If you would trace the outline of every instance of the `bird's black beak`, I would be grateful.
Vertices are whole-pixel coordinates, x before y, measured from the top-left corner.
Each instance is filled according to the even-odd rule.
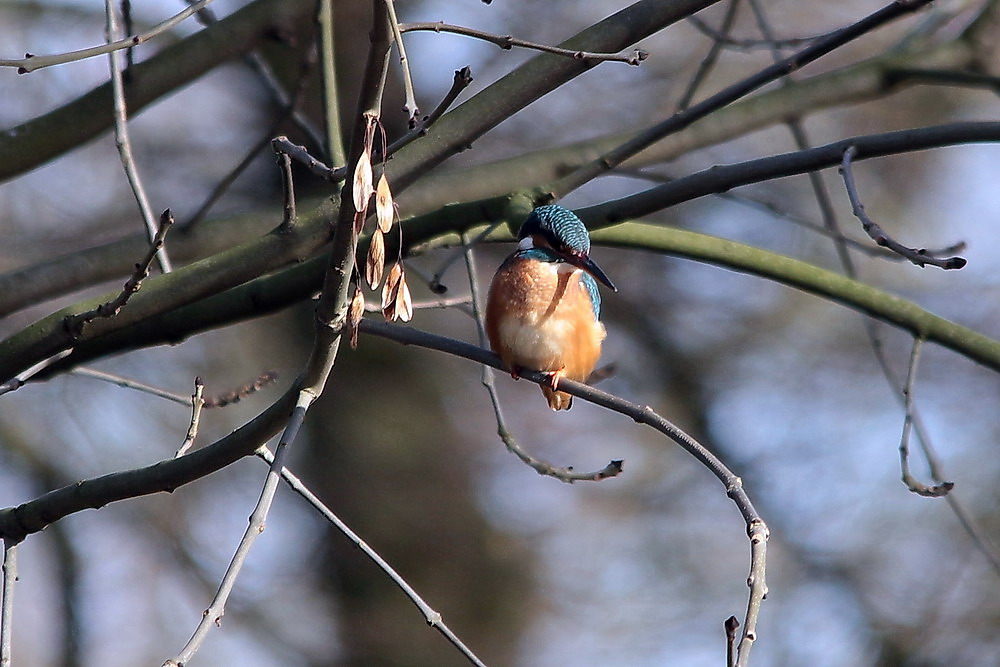
[[[592,260],[587,255],[577,254],[571,254],[568,258],[569,262],[587,272],[600,282],[605,285],[613,291],[617,293],[617,289],[602,269]]]

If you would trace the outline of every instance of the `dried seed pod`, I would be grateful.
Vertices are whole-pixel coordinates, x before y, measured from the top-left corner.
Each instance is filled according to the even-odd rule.
[[[396,319],[396,306],[397,294],[401,280],[403,276],[402,262],[396,261],[390,269],[382,289],[381,298],[381,306],[385,320],[390,321]]]
[[[402,322],[410,322],[413,310],[411,297],[404,273],[400,279],[398,288],[396,291],[395,310],[395,314]]]
[[[376,289],[382,278],[385,259],[385,253],[384,236],[381,229],[376,228],[372,234],[370,240],[369,249],[366,260],[365,273],[366,280],[371,289]]]
[[[375,194],[376,214],[379,229],[384,233],[388,233],[392,227],[394,215],[394,205],[391,191],[387,180],[384,173],[380,177]]]
[[[360,157],[357,163],[354,175],[353,184],[353,199],[356,212],[362,213],[366,211],[368,206],[368,202],[373,192],[373,186],[372,182],[373,178],[369,151],[366,149]]]
[[[355,285],[354,293],[348,311],[347,324],[349,331],[349,337],[351,348],[356,349],[358,344],[359,324],[363,316],[365,307],[365,301],[361,288]]]

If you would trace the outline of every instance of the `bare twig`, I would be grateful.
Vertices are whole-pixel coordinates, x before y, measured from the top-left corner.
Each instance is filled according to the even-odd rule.
[[[857,147],[853,145],[844,150],[841,171],[847,192],[850,199],[854,215],[861,221],[864,231],[879,245],[887,248],[900,255],[919,267],[930,265],[939,267],[943,269],[960,269],[966,265],[967,261],[963,258],[958,256],[939,258],[932,255],[925,249],[910,248],[894,240],[876,223],[868,217],[857,191],[852,172],[852,159],[857,153]]]
[[[188,664],[193,655],[199,650],[213,625],[220,625],[230,593],[256,539],[265,529],[267,516],[273,501],[289,444],[293,442],[302,424],[309,406],[316,397],[309,392],[302,391],[278,445],[257,504],[250,518],[249,524],[213,599],[189,641],[175,657],[166,661],[163,667],[180,667]]]
[[[14,589],[18,579],[17,560],[17,547],[21,541],[17,540],[4,539],[4,559],[2,567],[2,600],[0,600],[0,666],[9,667],[12,663],[12,644]]]
[[[442,309],[453,308],[457,306],[470,306],[473,300],[468,296],[457,296],[453,297],[419,301],[412,301],[412,310]],[[382,309],[379,303],[366,302],[365,307],[365,312],[372,313],[382,313]],[[408,271],[413,270],[408,267]],[[462,308],[463,311],[467,309]]]
[[[905,399],[905,416],[899,449],[901,472],[901,479],[910,491],[925,497],[940,497],[949,493],[954,486],[953,482],[946,481],[930,486],[922,483],[911,475],[909,463],[909,445],[910,435],[913,419],[913,396],[916,377],[923,340],[919,337],[914,339],[903,395]]]
[[[204,218],[211,209],[232,185],[236,180],[252,163],[257,156],[267,145],[272,143],[272,139],[282,124],[289,116],[295,117],[298,107],[306,90],[312,63],[308,55],[302,62],[298,79],[294,90],[290,96],[284,96],[284,91],[280,90],[283,99],[287,98],[287,103],[274,119],[258,141],[252,146],[241,160],[216,185],[197,210],[182,227],[186,231],[190,229]]]
[[[150,242],[155,244],[158,232],[158,225],[140,176],[139,171],[134,159],[128,128],[127,109],[122,71],[121,54],[113,51],[108,53],[114,106],[114,131],[116,143],[125,174],[140,211]],[[109,43],[114,42],[120,31],[116,14],[114,0],[105,0],[106,20],[106,35]],[[171,272],[171,264],[162,243],[156,250],[156,257],[162,273]]]
[[[278,162],[282,177],[283,207],[283,218],[280,226],[283,230],[288,231],[292,229],[297,222],[297,217],[293,177],[290,157],[286,152],[277,151],[278,158]]]
[[[135,265],[135,269],[116,298],[102,304],[96,308],[79,314],[67,316],[63,322],[65,330],[73,337],[78,337],[87,323],[99,318],[111,318],[118,314],[132,296],[140,289],[142,282],[149,274],[149,266],[163,245],[165,237],[174,220],[169,208],[161,214],[159,226],[145,257]]]
[[[404,112],[408,115],[410,128],[415,127],[420,112],[417,104],[411,75],[399,23],[396,14],[394,0],[384,0],[388,15],[390,26],[399,55],[400,65],[403,73],[405,97]]]
[[[213,397],[206,398],[204,401],[204,407],[208,409],[225,407],[231,404],[236,403],[253,394],[277,380],[279,375],[274,371],[266,371],[259,376],[254,382],[243,386],[235,390],[229,391]]]
[[[687,17],[688,22],[710,39],[730,48],[742,50],[767,49],[775,47],[782,48],[795,47],[827,37],[830,33],[825,33],[811,36],[776,39],[743,39],[737,38],[714,28],[697,15]]]
[[[718,32],[720,38],[714,38],[711,47],[684,91],[677,106],[678,111],[687,108],[702,83],[714,67],[724,47],[724,41],[728,36],[735,20],[740,5],[739,0],[730,0]]]
[[[467,66],[455,71],[452,86],[438,105],[408,132],[390,144],[385,150],[385,156],[391,156],[397,151],[417,138],[426,134],[431,126],[448,110],[463,90],[471,84],[473,80],[470,68]]]
[[[727,667],[735,667],[736,663],[736,644],[737,632],[740,626],[738,619],[734,616],[730,616],[724,623],[727,645],[727,656],[726,663]]]
[[[459,95],[472,81],[471,70],[466,67],[456,71],[452,86],[449,91],[433,111],[408,132],[385,148],[382,154],[375,152],[372,157],[373,161],[385,160],[397,151],[426,133],[431,126],[443,115]],[[304,165],[315,175],[331,183],[341,183],[347,175],[347,166],[330,167],[314,156],[303,146],[292,143],[286,136],[278,136],[271,140],[273,151],[285,154]]]
[[[0,59],[0,67],[16,67],[19,74],[28,73],[46,67],[73,62],[134,47],[147,41],[172,28],[207,5],[212,0],[198,0],[182,11],[155,26],[145,33],[130,36],[97,46],[65,53],[52,55],[43,55],[25,54],[24,59]]]
[[[190,399],[192,410],[192,414],[188,430],[184,441],[175,453],[175,458],[182,456],[192,447],[197,436],[200,423],[200,418],[204,402],[203,398],[204,384],[200,377],[196,377],[194,383],[195,390]]]
[[[637,49],[627,53],[612,54],[606,53],[598,53],[561,48],[528,41],[516,38],[510,35],[500,35],[457,25],[447,24],[443,22],[415,22],[400,24],[399,28],[402,33],[414,31],[427,31],[453,33],[493,43],[502,49],[508,50],[514,47],[520,47],[567,57],[575,59],[599,62],[621,62],[636,66],[648,57],[648,52]]]
[[[333,168],[328,166],[321,161],[311,155],[305,147],[293,143],[285,136],[278,136],[271,140],[272,147],[275,152],[286,154],[293,159],[303,164],[315,175],[331,183],[338,183],[343,181],[347,173],[346,167]]]
[[[73,349],[69,348],[61,351],[52,356],[33,365],[9,380],[0,385],[0,395],[14,391],[18,389],[22,386],[32,377],[45,369],[51,365],[59,361],[72,353]]]
[[[506,222],[502,220],[492,223],[475,237],[460,247],[455,248],[452,252],[448,253],[428,282],[429,289],[437,294],[443,294],[447,292],[448,288],[442,281],[444,275],[454,262],[466,256],[468,245],[474,246],[478,244],[500,226]]]
[[[184,405],[191,405],[191,399],[184,395],[172,392],[119,375],[84,367],[79,367],[68,371],[71,375],[104,381],[125,388],[131,389],[146,393]]]
[[[508,450],[539,474],[553,477],[567,483],[578,481],[597,481],[616,476],[623,471],[623,460],[613,460],[601,470],[590,472],[576,472],[573,467],[559,467],[537,458],[528,453],[508,429],[500,403],[494,380],[494,369],[483,365],[481,382],[486,389],[492,405],[497,425],[497,433]],[[487,344],[483,317],[482,302],[478,286],[478,276],[473,249],[475,240],[470,240],[467,233],[463,233],[462,238],[468,280],[471,292],[473,313],[477,329],[480,346],[484,348]]]
[[[480,667],[484,664],[458,637],[444,622],[441,614],[433,609],[402,576],[397,573],[386,560],[349,527],[328,507],[302,483],[300,479],[284,466],[280,473],[282,478],[294,492],[298,494],[370,559],[380,569],[389,577],[422,613],[427,624],[439,632],[463,654],[469,662]],[[273,467],[275,458],[266,446],[257,450],[256,455]]]

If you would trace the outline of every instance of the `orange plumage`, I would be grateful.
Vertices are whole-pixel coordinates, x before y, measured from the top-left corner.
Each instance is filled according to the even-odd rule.
[[[491,347],[515,378],[521,369],[541,371],[552,375],[551,386],[542,385],[542,390],[553,411],[571,408],[572,396],[556,390],[560,377],[584,382],[596,366],[606,332],[598,318],[600,302],[593,276],[611,286],[606,276],[587,256],[590,241],[582,224],[569,210],[556,206],[546,206],[536,210],[522,228],[522,242],[518,250],[505,261],[494,277],[489,292],[485,321]],[[570,215],[570,224],[578,224],[586,243],[582,249],[565,243],[565,231],[557,228],[550,234],[544,226],[547,217],[564,223]],[[539,211],[543,227],[538,229]],[[571,237],[580,246],[579,236]]]

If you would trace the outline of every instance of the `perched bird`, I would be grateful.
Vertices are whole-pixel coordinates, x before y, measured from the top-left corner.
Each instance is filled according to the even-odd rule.
[[[596,365],[606,333],[600,319],[600,297],[596,280],[617,291],[608,277],[589,257],[590,239],[586,227],[574,213],[559,205],[547,205],[535,208],[520,228],[518,249],[505,260],[496,273],[490,286],[485,319],[486,331],[492,348],[516,379],[522,369],[541,371],[549,375],[551,381],[541,388],[552,410],[570,409],[573,396],[556,390],[561,377],[584,382]]]

